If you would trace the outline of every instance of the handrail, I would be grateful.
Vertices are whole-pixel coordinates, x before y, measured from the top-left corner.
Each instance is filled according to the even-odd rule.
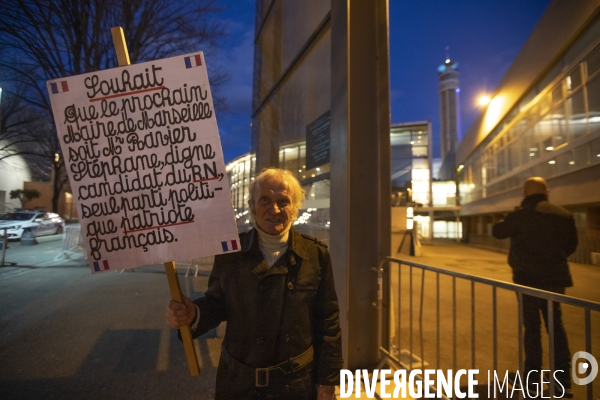
[[[475,326],[475,282],[492,287],[493,359],[493,369],[497,371],[497,346],[498,342],[497,305],[497,289],[499,288],[514,292],[517,298],[518,316],[518,339],[519,343],[518,362],[519,371],[523,371],[524,342],[522,325],[523,321],[523,296],[525,295],[547,300],[548,319],[547,324],[549,356],[549,364],[550,370],[554,370],[555,365],[554,344],[554,302],[577,307],[584,310],[585,330],[585,348],[588,353],[592,353],[591,336],[591,311],[600,312],[600,303],[512,283],[439,268],[391,257],[384,257],[376,268],[370,269],[378,274],[377,304],[378,310],[378,348],[383,357],[379,365],[381,366],[389,360],[408,370],[412,370],[413,344],[412,340],[413,304],[413,269],[417,268],[423,271],[421,278],[419,321],[421,356],[421,365],[424,366],[423,323],[423,307],[425,288],[425,271],[436,273],[435,291],[436,295],[436,369],[440,369],[440,275],[452,276],[452,341],[453,345],[452,368],[456,370],[457,317],[456,306],[456,282],[457,278],[471,282],[471,310],[471,368],[475,369],[475,343],[476,339]],[[391,351],[391,342],[387,344],[390,349],[383,347],[383,300],[384,284],[383,279],[386,266],[390,269],[392,264],[397,264],[400,269],[398,276],[398,285],[402,288],[402,266],[410,267],[409,274],[409,342],[410,360],[409,365],[404,365]],[[402,330],[401,306],[402,296],[398,294],[398,336]],[[593,388],[591,382],[587,386],[587,400],[593,400]],[[555,382],[552,378],[549,383],[549,395],[553,398],[555,391]],[[392,274],[387,274],[390,282],[386,282],[391,294]]]
[[[425,265],[391,257],[385,257],[380,263],[379,268],[383,268],[384,264],[390,261],[415,267],[425,270],[451,276],[465,279],[476,282],[495,286],[501,288],[516,291],[514,292],[530,295],[579,307],[588,308],[594,311],[600,311],[600,303],[588,300],[579,299],[574,297],[546,291],[530,287],[493,279],[463,273]]]

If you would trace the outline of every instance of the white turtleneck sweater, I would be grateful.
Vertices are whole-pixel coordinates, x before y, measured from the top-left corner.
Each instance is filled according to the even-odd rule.
[[[258,236],[258,241],[259,247],[269,267],[272,267],[279,258],[286,252],[288,245],[289,231],[293,223],[290,223],[286,229],[277,235],[269,235],[256,225],[255,225]],[[196,316],[190,327],[192,331],[196,331],[200,318],[199,319],[200,312],[199,307],[195,304],[196,312]]]
[[[269,267],[272,267],[275,263],[286,251],[288,247],[289,230],[290,230],[292,224],[290,223],[284,231],[277,235],[268,234],[261,229],[256,224],[256,230],[258,234],[258,243],[261,251]]]

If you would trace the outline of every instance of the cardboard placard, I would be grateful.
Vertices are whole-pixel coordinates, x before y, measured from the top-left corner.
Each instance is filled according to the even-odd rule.
[[[93,273],[128,268],[179,259],[187,259],[240,250],[239,241],[205,62],[202,52],[180,56],[49,81],[47,85],[66,167],[80,219],[82,233]]]

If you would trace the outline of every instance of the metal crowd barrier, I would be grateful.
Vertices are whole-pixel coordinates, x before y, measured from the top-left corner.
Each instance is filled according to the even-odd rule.
[[[378,276],[378,293],[377,297],[378,319],[378,349],[383,357],[378,367],[382,367],[389,359],[401,368],[413,371],[413,270],[421,270],[421,275],[418,318],[421,356],[421,368],[424,368],[423,314],[425,293],[432,288],[425,285],[425,274],[435,274],[435,337],[436,369],[440,368],[440,284],[440,275],[452,278],[452,370],[457,371],[457,298],[457,280],[463,280],[470,283],[470,303],[468,308],[462,307],[462,311],[470,311],[471,327],[470,338],[471,346],[470,350],[471,364],[470,368],[475,369],[476,361],[476,318],[475,285],[479,284],[491,287],[492,327],[493,370],[498,371],[498,313],[497,290],[502,289],[516,293],[518,311],[518,361],[519,371],[523,371],[524,362],[523,313],[522,306],[523,294],[547,300],[548,314],[547,329],[548,337],[549,369],[553,371],[555,362],[554,347],[554,316],[553,312],[554,302],[579,308],[583,311],[584,316],[585,352],[592,354],[592,334],[591,311],[600,312],[600,303],[590,301],[506,282],[429,266],[390,257],[386,257],[377,268],[371,268]],[[409,304],[408,308],[409,354],[410,360],[407,364],[394,355],[394,346],[389,324],[384,327],[384,294],[386,290],[389,310],[388,321],[397,318],[396,338],[398,343],[397,350],[401,348],[401,332],[403,320],[402,309],[402,280],[403,268],[408,268]],[[593,381],[586,385],[587,400],[593,400]],[[397,286],[393,285],[392,265],[398,265]],[[550,379],[549,394],[552,399],[556,390],[554,379]],[[398,295],[398,307],[392,304],[395,291]],[[384,343],[384,329],[388,330],[388,342]],[[398,308],[395,316],[394,308]],[[570,345],[572,353],[574,347]],[[383,279],[387,276],[386,283]]]

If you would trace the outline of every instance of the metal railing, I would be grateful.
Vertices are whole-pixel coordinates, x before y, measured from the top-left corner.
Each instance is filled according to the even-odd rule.
[[[451,343],[452,351],[451,358],[452,370],[457,371],[457,362],[458,340],[470,340],[471,370],[476,368],[476,344],[478,339],[476,334],[476,283],[491,288],[491,308],[492,330],[491,334],[492,360],[492,369],[498,371],[498,289],[502,289],[516,294],[518,320],[518,369],[523,373],[524,361],[523,310],[523,296],[526,295],[546,300],[548,310],[546,323],[548,336],[549,369],[553,372],[555,366],[554,302],[575,307],[583,311],[584,320],[585,352],[592,354],[592,336],[591,311],[600,312],[600,303],[580,299],[564,295],[506,282],[420,264],[390,257],[386,257],[377,268],[371,270],[378,273],[378,292],[377,297],[378,319],[378,349],[383,356],[379,368],[390,360],[400,367],[412,371],[414,361],[413,324],[414,270],[421,271],[418,317],[420,357],[421,368],[425,368],[425,349],[423,327],[423,313],[425,309],[431,310],[435,306],[435,337],[436,369],[440,369],[441,342],[440,307],[440,277],[447,277],[451,279],[451,304],[452,312]],[[471,328],[469,333],[460,337],[457,330],[457,280],[466,283],[471,290],[463,290],[460,294],[470,296],[470,304],[460,309],[464,312],[470,313]],[[402,301],[403,275],[408,274],[408,350],[409,362],[403,361],[393,353],[401,351],[403,318]],[[384,293],[389,308],[388,321],[398,320],[384,327]],[[424,302],[426,293],[435,290],[435,305],[430,301],[426,309]],[[587,399],[593,400],[593,381],[586,385]],[[555,379],[549,379],[549,394],[552,399],[555,393]],[[426,274],[435,276],[435,284],[425,284]],[[396,277],[392,274],[395,265],[399,269]],[[394,295],[397,295],[397,305],[394,304]],[[383,343],[385,337],[389,338],[387,343]],[[489,336],[480,339],[489,340]],[[397,345],[393,345],[395,337]],[[503,321],[506,325],[510,321]]]

